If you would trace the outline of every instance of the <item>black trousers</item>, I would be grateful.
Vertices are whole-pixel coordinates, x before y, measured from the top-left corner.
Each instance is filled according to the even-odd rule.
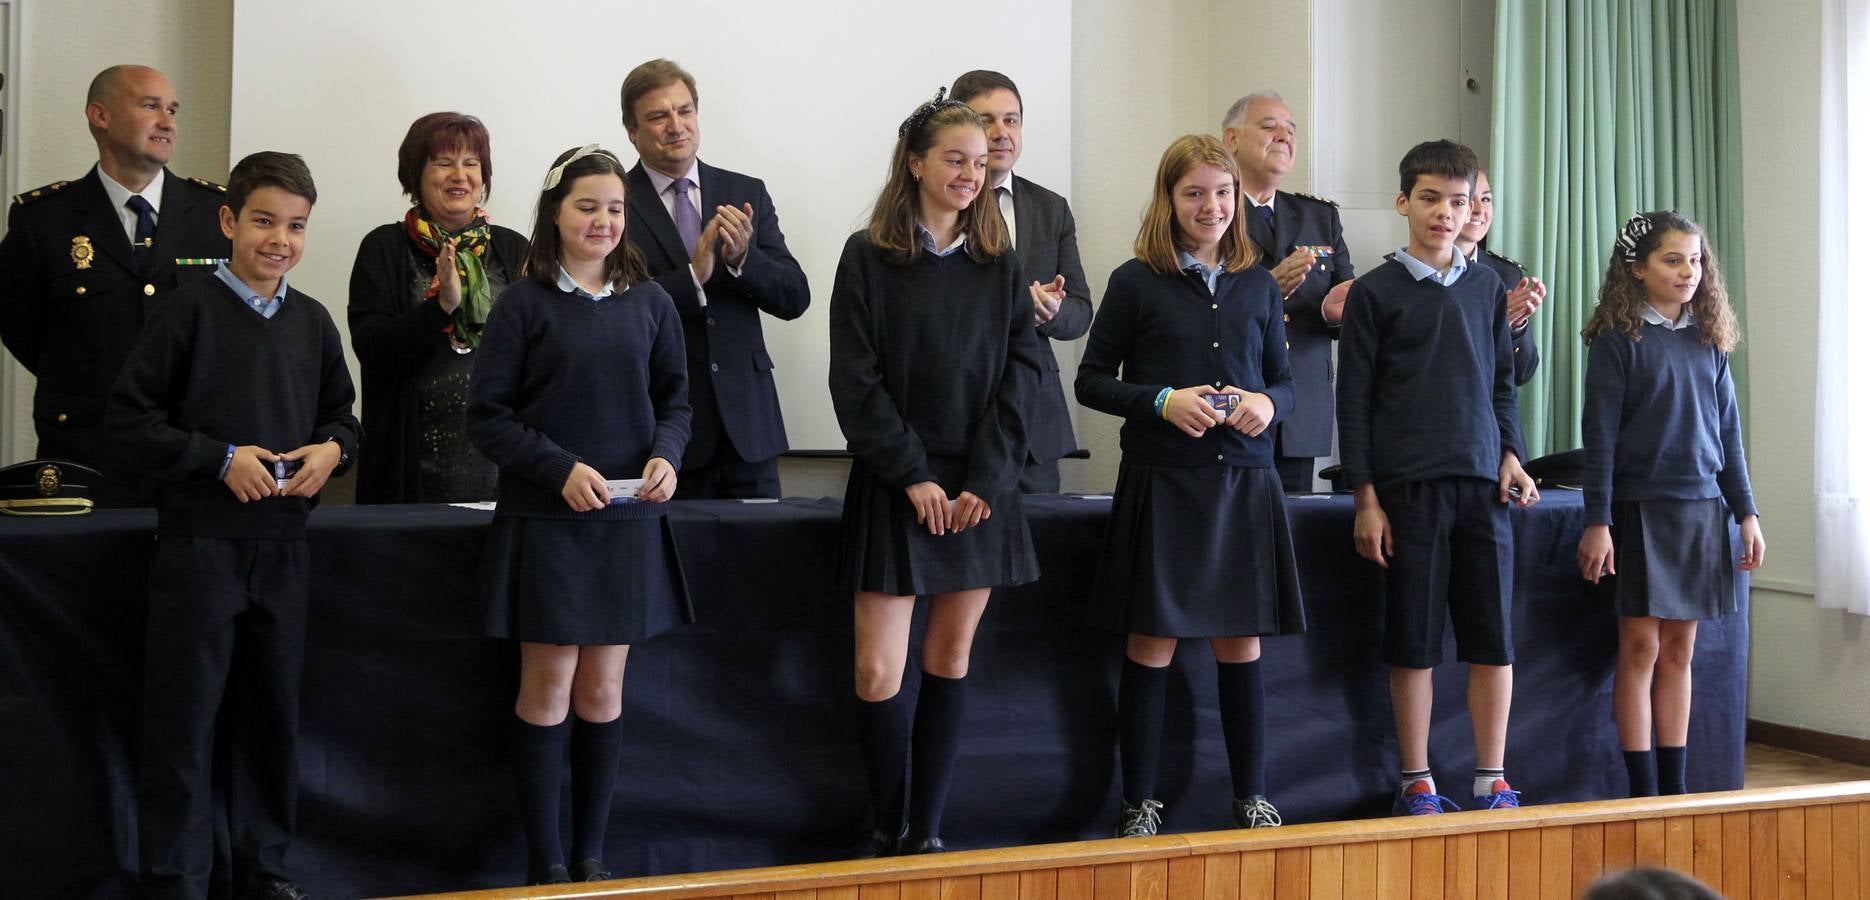
[[[308,555],[304,540],[275,541],[159,536],[151,567],[144,673],[143,738],[138,796],[141,867],[146,898],[207,898],[218,827],[224,827],[233,854],[236,885],[267,878],[289,879],[284,860],[295,826],[298,779],[297,744],[307,599]],[[213,787],[217,761],[227,774],[225,808],[216,804]],[[216,736],[217,718],[231,733]],[[217,744],[228,758],[215,760]]]
[[[687,468],[679,472],[675,499],[732,499],[777,498],[781,495],[777,457],[751,463],[742,459],[729,440],[723,439],[716,444],[716,451],[704,465]]]

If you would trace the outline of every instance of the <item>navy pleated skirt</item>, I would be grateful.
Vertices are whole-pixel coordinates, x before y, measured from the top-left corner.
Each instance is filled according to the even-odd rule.
[[[495,516],[482,563],[483,630],[488,636],[551,644],[600,645],[633,644],[695,619],[673,536],[666,517],[631,520],[591,521]]]
[[[1305,631],[1305,617],[1283,488],[1274,469],[1220,465],[1193,467],[1154,466],[1123,461],[1089,612],[1090,625],[1114,632],[1169,637],[1219,637],[1292,634]]]
[[[1609,585],[1614,597],[1615,612],[1621,616],[1692,620],[1716,618],[1739,609],[1734,587],[1735,560],[1730,531],[1731,515],[1722,499],[1614,501],[1612,505],[1613,531],[1617,575],[1600,581]]]
[[[1040,574],[1020,495],[1012,490],[991,507],[991,518],[964,531],[936,536],[916,522],[915,511],[904,490],[880,480],[869,466],[857,459],[852,465],[844,499],[838,567],[841,588],[897,595],[923,595],[1034,582]],[[966,471],[966,460],[932,457],[929,462],[937,481],[950,498],[959,496]]]

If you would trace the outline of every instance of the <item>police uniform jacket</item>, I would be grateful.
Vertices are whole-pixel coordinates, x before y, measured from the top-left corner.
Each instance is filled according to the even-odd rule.
[[[1262,253],[1261,265],[1270,270],[1300,246],[1330,247],[1330,255],[1318,262],[1284,302],[1284,324],[1290,345],[1289,362],[1297,397],[1290,415],[1276,427],[1277,454],[1286,457],[1317,457],[1330,455],[1335,417],[1331,341],[1337,338],[1338,327],[1323,320],[1322,303],[1331,288],[1356,276],[1347,248],[1336,203],[1307,195],[1277,191],[1272,224],[1266,224],[1256,209],[1244,208],[1250,236]]]
[[[215,262],[229,255],[229,241],[220,231],[218,215],[225,196],[223,187],[165,172],[161,205],[147,271],[140,271],[121,218],[95,168],[76,182],[59,182],[14,197],[7,235],[0,242],[0,337],[9,351],[37,378],[33,413],[42,448],[49,444],[85,463],[112,458],[100,430],[106,397],[152,309],[181,283],[212,274]],[[105,470],[107,478],[122,474]]]
[[[1513,346],[1514,384],[1521,387],[1530,381],[1540,362],[1539,351],[1529,324],[1513,332],[1512,336]],[[1490,250],[1481,250],[1472,260],[1485,266],[1497,275],[1508,292],[1514,290],[1526,274],[1522,266],[1516,261]]]
[[[700,218],[704,227],[718,205],[753,205],[754,241],[737,277],[719,257],[709,280],[703,285],[705,308],[690,270],[688,254],[666,206],[640,163],[629,171],[625,234],[643,255],[652,278],[671,296],[681,317],[685,336],[693,433],[681,468],[708,465],[721,439],[729,439],[741,458],[751,463],[771,459],[788,448],[773,373],[774,365],[763,340],[762,312],[787,321],[803,315],[811,301],[806,276],[786,246],[771,198],[761,180],[698,162],[696,170],[703,205]]]

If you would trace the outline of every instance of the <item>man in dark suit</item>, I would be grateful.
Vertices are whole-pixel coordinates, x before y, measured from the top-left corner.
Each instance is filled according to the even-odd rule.
[[[1092,321],[1092,303],[1076,245],[1075,222],[1065,198],[1012,172],[1022,150],[1023,101],[1014,83],[999,71],[973,70],[956,79],[950,95],[980,113],[989,138],[988,179],[1011,234],[1030,288],[1035,328],[1042,339],[1044,372],[1038,394],[1027,407],[1028,454],[1019,484],[1025,493],[1056,493],[1060,487],[1059,459],[1077,451],[1070,413],[1051,341],[1072,341],[1086,334]]]
[[[788,448],[770,358],[764,343],[760,313],[791,321],[806,312],[810,299],[806,275],[786,247],[769,194],[760,180],[699,162],[698,98],[693,77],[670,60],[654,59],[628,73],[621,89],[622,120],[641,161],[629,173],[626,228],[629,240],[643,253],[652,277],[671,295],[682,318],[686,341],[693,432],[682,462],[676,499],[778,497],[778,456]]]
[[[33,411],[39,457],[68,459],[97,469],[105,478],[91,493],[95,503],[106,506],[135,506],[142,500],[137,480],[104,436],[101,423],[106,397],[152,307],[181,282],[209,274],[230,249],[218,223],[224,188],[201,180],[180,178],[166,170],[176,136],[178,106],[173,85],[159,71],[139,66],[115,66],[97,75],[89,88],[85,114],[99,153],[98,165],[77,181],[53,183],[15,196],[5,239],[0,241],[0,341],[37,378]]]
[[[1272,272],[1283,295],[1291,372],[1296,390],[1295,408],[1274,430],[1276,467],[1287,492],[1311,492],[1315,458],[1331,454],[1335,414],[1331,342],[1336,339],[1347,285],[1355,275],[1335,202],[1278,189],[1297,158],[1296,126],[1289,110],[1276,93],[1257,93],[1242,98],[1229,109],[1223,121],[1222,142],[1240,166],[1248,232],[1261,251],[1261,264]]]

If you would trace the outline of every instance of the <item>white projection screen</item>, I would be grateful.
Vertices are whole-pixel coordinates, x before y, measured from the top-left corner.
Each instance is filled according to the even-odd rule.
[[[796,322],[764,321],[791,446],[796,450],[843,450],[827,389],[827,307],[838,254],[847,235],[864,222],[885,170],[898,123],[916,104],[969,68],[1003,71],[1019,85],[1029,114],[1020,174],[1067,194],[1070,180],[1070,0],[1038,0],[966,10],[918,3],[835,0],[650,3],[588,0],[461,0],[446,4],[328,0],[315,4],[235,0],[230,162],[262,148],[304,155],[320,188],[302,261],[289,277],[294,285],[324,303],[349,340],[345,322],[349,273],[361,236],[377,225],[400,219],[407,207],[395,176],[397,146],[412,120],[428,112],[453,109],[483,118],[491,132],[494,175],[489,210],[496,223],[527,233],[541,177],[557,152],[595,141],[635,164],[621,123],[618,96],[623,75],[643,60],[667,56],[698,79],[702,160],[765,180],[789,246],[811,280],[812,308]]]

